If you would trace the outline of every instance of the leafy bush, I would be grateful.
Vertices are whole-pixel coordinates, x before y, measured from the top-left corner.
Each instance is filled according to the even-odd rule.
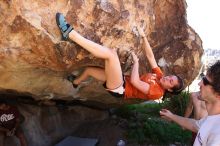
[[[183,130],[181,127],[174,123],[168,122],[160,118],[159,112],[162,108],[166,108],[177,114],[182,116],[184,113],[189,97],[189,93],[187,92],[183,92],[182,94],[175,96],[171,98],[167,98],[161,103],[149,103],[143,104],[127,105],[118,109],[116,113],[117,113],[117,115],[127,120],[128,121],[127,130],[127,136],[129,141],[133,143],[146,144],[166,145],[174,143],[179,143],[183,145],[188,144],[190,143],[191,137],[191,132]]]
[[[165,99],[163,104],[164,104],[165,107],[170,110],[174,113],[178,115],[183,116],[189,100],[189,92],[182,92],[181,94],[172,96]]]

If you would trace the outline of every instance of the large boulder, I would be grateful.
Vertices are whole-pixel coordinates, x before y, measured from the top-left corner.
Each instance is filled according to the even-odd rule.
[[[185,0],[171,1],[173,0],[125,0],[65,0],[53,1],[31,0],[16,0],[10,1],[4,0],[0,2],[0,91],[3,93],[10,93],[30,95],[36,99],[52,99],[56,98],[69,99],[79,99],[95,101],[109,104],[119,102],[114,97],[104,98],[108,93],[104,91],[102,85],[96,81],[89,81],[78,91],[74,90],[70,82],[65,79],[67,75],[74,71],[79,74],[85,66],[98,66],[103,67],[103,60],[98,59],[73,42],[61,41],[60,33],[55,22],[55,16],[56,12],[62,12],[73,27],[85,37],[110,48],[117,48],[121,63],[124,72],[130,72],[132,59],[129,51],[134,50],[140,59],[140,72],[143,73],[149,69],[146,60],[142,45],[143,41],[134,26],[135,17],[139,16],[143,27],[155,54],[156,60],[166,74],[176,73],[184,78],[187,86],[196,77],[201,66],[201,57],[203,52],[201,39],[191,27],[187,24],[186,13],[186,4]]]

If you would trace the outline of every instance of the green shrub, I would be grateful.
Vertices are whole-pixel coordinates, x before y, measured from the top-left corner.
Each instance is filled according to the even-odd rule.
[[[184,92],[179,95],[174,96],[171,98],[167,98],[161,103],[149,103],[143,104],[127,105],[122,107],[117,110],[117,115],[127,120],[128,121],[127,136],[129,141],[133,143],[146,144],[166,145],[178,142],[179,143],[183,145],[185,144],[189,144],[191,140],[191,132],[182,129],[181,127],[174,123],[168,122],[160,118],[159,112],[162,108],[166,108],[177,114],[182,116],[184,113],[189,98],[189,94],[188,92]]]
[[[144,143],[162,145],[166,145],[177,142],[183,144],[188,144],[190,141],[191,133],[187,131],[183,131],[182,128],[177,125],[173,123],[167,122],[157,117],[157,118],[148,117],[145,121],[130,121],[130,125],[128,127],[128,135],[127,133],[128,138],[131,142],[143,144]]]
[[[164,101],[164,107],[165,107],[170,110],[174,113],[179,115],[182,116],[184,115],[185,110],[187,106],[187,104],[189,100],[189,92],[182,92],[181,94],[172,96],[171,97],[167,97]]]

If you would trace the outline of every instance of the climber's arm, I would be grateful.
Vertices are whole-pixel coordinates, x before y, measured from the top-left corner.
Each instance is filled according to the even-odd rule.
[[[144,48],[146,56],[150,64],[151,68],[155,68],[159,66],[157,64],[155,58],[155,57],[153,53],[152,49],[144,32],[142,28],[139,28],[141,27],[137,25],[138,30],[139,34],[143,37],[144,43]]]

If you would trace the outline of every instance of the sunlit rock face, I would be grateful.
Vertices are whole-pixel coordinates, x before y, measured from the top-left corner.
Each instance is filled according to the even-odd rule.
[[[135,18],[139,15],[143,27],[155,54],[156,60],[166,74],[170,74],[174,73],[183,77],[187,85],[196,77],[201,66],[200,58],[203,52],[201,39],[187,23],[186,14],[186,2],[183,0],[174,1],[168,0],[125,0],[59,0],[55,1],[33,0],[15,0],[11,1],[7,0],[2,0],[0,4],[0,86],[1,92],[13,92],[17,93],[28,94],[37,99],[44,99],[59,98],[66,99],[81,98],[104,103],[116,103],[119,101],[111,97],[104,98],[108,93],[104,91],[102,85],[95,81],[89,81],[78,91],[74,90],[70,82],[65,79],[67,75],[73,71],[81,72],[85,66],[98,66],[103,67],[104,63],[103,60],[97,59],[79,46],[72,42],[61,41],[60,33],[55,22],[55,16],[56,12],[62,12],[73,27],[85,37],[110,48],[117,48],[123,70],[129,73],[132,59],[130,55],[131,50],[135,51],[140,59],[140,72],[145,73],[148,67],[143,49],[143,39],[138,35],[137,30],[134,26]]]

